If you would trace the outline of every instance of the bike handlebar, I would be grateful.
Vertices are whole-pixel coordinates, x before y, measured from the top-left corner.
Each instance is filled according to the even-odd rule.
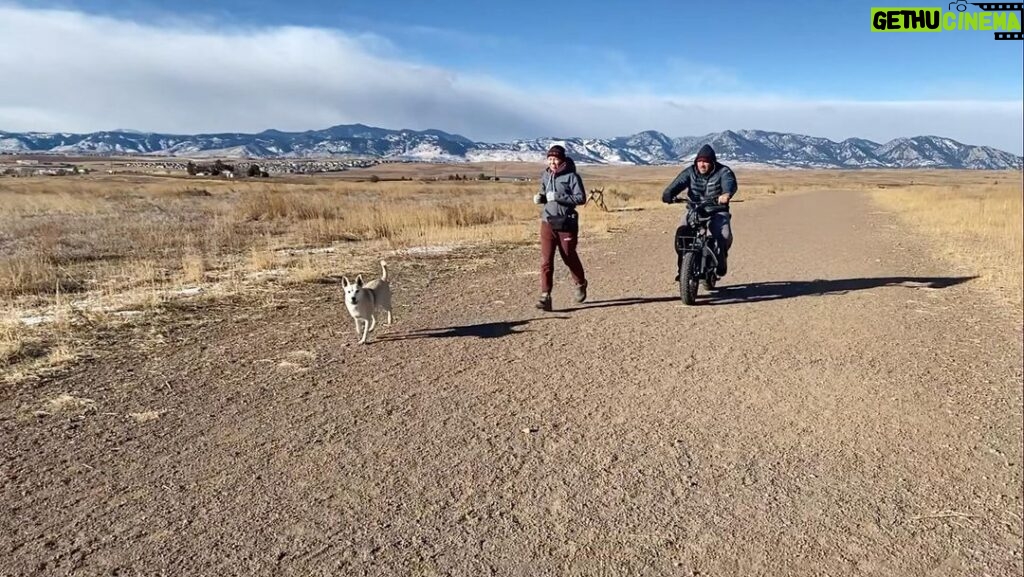
[[[688,205],[692,208],[702,208],[719,206],[724,207],[728,205],[722,204],[718,202],[718,197],[714,197],[700,202],[695,203],[688,198],[680,197],[675,197],[672,202],[673,204],[684,203]],[[743,202],[743,200],[730,200],[729,204],[739,203]]]
[[[719,203],[717,196],[700,202],[694,202],[687,198],[680,201],[686,203],[691,210],[705,210],[716,207],[725,207],[726,205]]]

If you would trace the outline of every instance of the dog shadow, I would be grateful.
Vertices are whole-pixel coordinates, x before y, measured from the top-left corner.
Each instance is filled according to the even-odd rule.
[[[702,298],[708,305],[719,305],[770,301],[797,298],[847,294],[853,292],[888,287],[922,288],[936,290],[952,287],[979,278],[975,275],[952,277],[912,277],[908,276],[836,279],[819,279],[808,281],[781,281],[759,282],[736,285],[720,286]]]
[[[427,329],[392,335],[383,335],[377,340],[382,341],[396,341],[420,339],[459,338],[469,338],[492,339],[500,338],[529,331],[522,328],[535,321],[556,320],[564,320],[570,318],[562,316],[550,316],[521,320],[484,323],[446,327],[434,329]]]

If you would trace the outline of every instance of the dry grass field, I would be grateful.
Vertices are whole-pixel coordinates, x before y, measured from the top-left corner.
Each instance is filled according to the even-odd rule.
[[[1024,304],[1024,202],[1022,192],[1024,188],[1020,173],[1000,173],[996,174],[958,174],[954,176],[938,174],[895,186],[872,190],[872,196],[884,209],[893,213],[909,226],[910,231],[923,234],[930,239],[936,250],[953,265],[967,266],[978,273],[985,282],[1019,308]]]
[[[101,326],[128,322],[177,300],[205,301],[241,296],[274,297],[267,287],[282,283],[310,282],[355,271],[376,271],[376,260],[385,256],[447,253],[472,254],[474,249],[535,242],[537,208],[531,201],[540,167],[528,164],[491,163],[475,165],[383,165],[329,176],[231,180],[131,174],[0,179],[0,315],[0,367],[13,379],[75,357],[83,334]],[[788,171],[737,169],[743,198],[804,190],[867,189],[885,211],[934,239],[938,250],[954,261],[968,260],[984,269],[987,280],[1021,305],[1022,245],[1021,181],[1019,173],[930,171]],[[583,208],[585,235],[604,235],[627,230],[647,210],[660,208],[660,191],[677,173],[678,167],[580,167],[588,189],[604,189],[608,212],[591,204]],[[475,176],[496,174],[501,180],[446,180],[449,173]]]

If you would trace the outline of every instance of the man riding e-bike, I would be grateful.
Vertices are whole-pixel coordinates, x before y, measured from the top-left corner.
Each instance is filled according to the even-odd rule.
[[[733,171],[727,166],[718,162],[715,151],[706,143],[699,150],[693,164],[684,168],[662,193],[662,202],[669,204],[677,202],[676,197],[685,190],[692,203],[705,203],[717,197],[717,204],[712,211],[709,229],[716,240],[720,249],[720,258],[716,272],[719,277],[724,277],[727,271],[727,254],[733,240],[729,202],[737,191],[737,182]],[[692,236],[696,233],[692,228],[688,210],[683,216],[677,235]],[[675,280],[679,280],[678,272],[681,265],[681,254],[677,263],[677,274]]]

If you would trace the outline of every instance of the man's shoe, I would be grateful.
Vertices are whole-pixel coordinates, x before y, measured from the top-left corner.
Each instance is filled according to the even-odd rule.
[[[587,284],[585,284],[576,286],[575,297],[575,301],[578,303],[582,303],[586,300],[587,294]]]

